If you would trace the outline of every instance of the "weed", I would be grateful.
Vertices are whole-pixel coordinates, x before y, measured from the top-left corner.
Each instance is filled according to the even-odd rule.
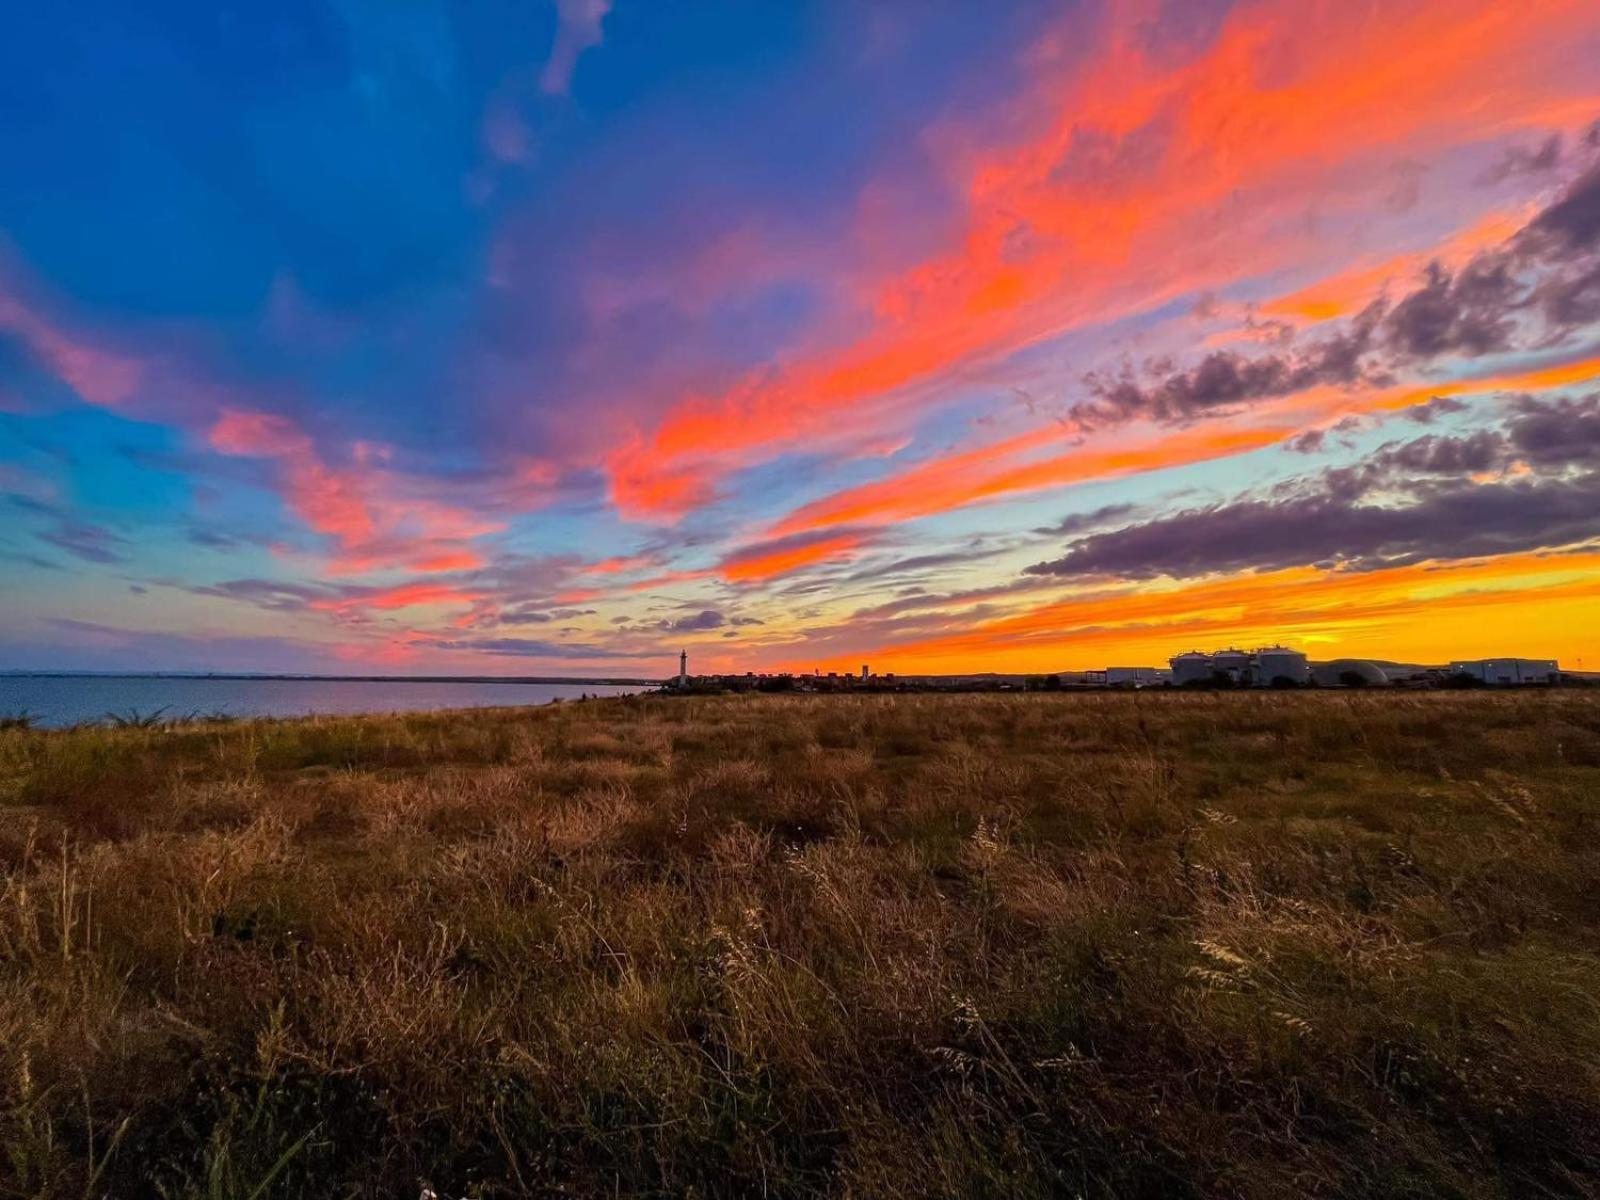
[[[656,1196],[1587,1195],[1600,1170],[1600,693],[1426,693],[634,698],[519,710],[273,721],[140,714],[61,732],[0,723],[0,1195],[158,1197],[633,1195]]]

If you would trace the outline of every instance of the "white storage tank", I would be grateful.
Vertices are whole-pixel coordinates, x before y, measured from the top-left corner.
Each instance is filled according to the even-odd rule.
[[[1245,684],[1253,682],[1252,655],[1244,651],[1230,648],[1214,653],[1211,657],[1212,670],[1226,675],[1236,683]]]
[[[1191,651],[1177,655],[1169,660],[1174,684],[1181,686],[1187,683],[1198,683],[1210,681],[1212,671],[1212,656],[1198,651]]]
[[[1280,646],[1261,648],[1256,653],[1256,683],[1260,686],[1271,686],[1279,679],[1284,679],[1297,686],[1308,684],[1311,678],[1309,662],[1303,653]]]

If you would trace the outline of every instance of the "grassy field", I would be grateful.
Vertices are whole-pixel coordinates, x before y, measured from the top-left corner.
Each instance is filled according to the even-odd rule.
[[[425,1183],[444,1196],[1600,1196],[1600,693],[1588,692],[633,698],[520,710],[143,729],[0,732],[0,1196],[416,1197]]]

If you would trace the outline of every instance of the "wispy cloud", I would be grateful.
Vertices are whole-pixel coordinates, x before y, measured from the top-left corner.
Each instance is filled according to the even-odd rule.
[[[826,431],[843,413],[860,422],[869,407],[971,362],[1010,354],[1078,322],[1134,310],[1227,281],[1242,260],[1263,274],[1318,251],[1302,223],[1287,219],[1280,206],[1286,181],[1334,196],[1345,185],[1328,165],[1346,154],[1410,152],[1443,145],[1477,124],[1468,100],[1493,87],[1504,127],[1541,120],[1565,93],[1562,81],[1538,70],[1542,51],[1590,28],[1581,6],[1562,4],[1514,14],[1500,4],[1428,0],[1370,21],[1350,10],[1298,3],[1237,5],[1208,49],[1179,70],[1152,54],[1136,19],[1108,19],[1090,67],[1046,76],[1015,117],[1043,130],[1026,143],[995,151],[961,143],[952,165],[965,187],[965,217],[952,246],[872,286],[872,312],[861,337],[753,375],[719,395],[683,397],[640,442],[618,449],[608,464],[615,503],[629,515],[671,517],[709,502],[720,475]]]
[[[540,86],[549,95],[565,95],[569,90],[578,59],[584,51],[600,45],[603,39],[603,23],[611,8],[611,0],[557,0],[558,24],[552,49],[540,75]]]

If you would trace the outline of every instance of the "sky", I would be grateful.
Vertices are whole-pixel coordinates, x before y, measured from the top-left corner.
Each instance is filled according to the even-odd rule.
[[[692,670],[1056,671],[1157,664],[1182,649],[1283,642],[1311,654],[1418,661],[1519,654],[1600,670],[1600,9],[1592,0],[991,0],[985,3],[576,0],[219,3],[89,1],[17,8],[0,39],[0,668],[664,676],[687,649]]]

